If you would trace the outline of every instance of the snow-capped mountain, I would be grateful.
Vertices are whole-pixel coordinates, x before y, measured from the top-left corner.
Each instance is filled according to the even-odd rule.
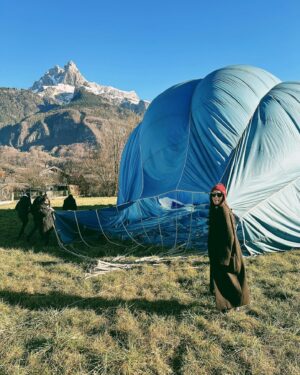
[[[33,85],[30,89],[38,92],[42,92],[44,87],[63,85],[71,86],[75,87],[84,85],[87,81],[81,74],[78,69],[74,62],[71,61],[66,64],[64,68],[62,68],[57,65],[50,69],[37,81]]]
[[[120,105],[134,109],[134,107],[145,109],[148,106],[149,102],[141,100],[135,92],[136,91],[123,91],[109,86],[105,86],[92,82],[87,81],[80,72],[73,61],[70,61],[62,68],[57,65],[49,70],[37,81],[33,85],[30,89],[41,96],[54,99],[61,104],[70,102],[74,96],[74,92],[79,89],[83,89],[96,95],[100,95],[114,104]]]

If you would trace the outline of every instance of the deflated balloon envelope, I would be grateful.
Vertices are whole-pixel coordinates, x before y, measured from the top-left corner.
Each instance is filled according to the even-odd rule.
[[[118,204],[138,201],[141,208],[147,200],[156,198],[159,206],[165,197],[184,204],[188,207],[208,204],[208,193],[212,186],[221,181],[227,186],[229,204],[237,217],[239,237],[245,248],[252,253],[279,250],[286,250],[300,245],[300,161],[300,82],[282,82],[268,72],[252,66],[236,65],[217,70],[202,79],[187,82],[173,86],[154,99],[147,111],[141,124],[134,130],[123,152],[119,185]],[[193,236],[203,237],[204,243],[207,232],[207,205],[202,220],[191,220],[190,230]],[[174,214],[174,207],[164,208],[172,221]],[[175,231],[170,229],[170,236],[178,234],[178,227]],[[149,217],[159,214],[150,210]],[[177,224],[182,216],[180,212]]]

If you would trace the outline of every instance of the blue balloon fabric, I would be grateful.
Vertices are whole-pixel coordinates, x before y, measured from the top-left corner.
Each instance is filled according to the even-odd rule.
[[[216,70],[202,79],[194,80],[173,86],[152,101],[142,121],[131,134],[123,152],[120,169],[118,202],[116,207],[97,211],[86,211],[73,214],[62,212],[56,212],[56,227],[62,241],[67,244],[75,240],[79,228],[101,232],[108,239],[116,238],[133,241],[139,244],[154,244],[170,247],[197,248],[202,251],[206,251],[209,190],[220,181],[227,186],[229,204],[237,218],[239,238],[245,250],[251,254],[292,249],[300,244],[300,82],[282,82],[267,71],[248,65],[235,65]]]

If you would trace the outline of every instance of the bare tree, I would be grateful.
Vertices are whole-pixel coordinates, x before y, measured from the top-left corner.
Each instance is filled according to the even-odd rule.
[[[121,155],[129,135],[136,125],[137,118],[132,118],[125,128],[116,123],[118,122],[107,120],[104,132],[102,132],[101,145],[95,147],[91,147],[87,156],[82,162],[82,167],[86,177],[98,187],[98,193],[105,195],[116,195],[118,187],[118,181]]]

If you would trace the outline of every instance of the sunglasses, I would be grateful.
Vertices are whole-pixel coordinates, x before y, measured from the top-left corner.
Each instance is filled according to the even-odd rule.
[[[223,196],[223,194],[221,193],[211,193],[211,196],[214,197],[219,197],[219,198]]]

